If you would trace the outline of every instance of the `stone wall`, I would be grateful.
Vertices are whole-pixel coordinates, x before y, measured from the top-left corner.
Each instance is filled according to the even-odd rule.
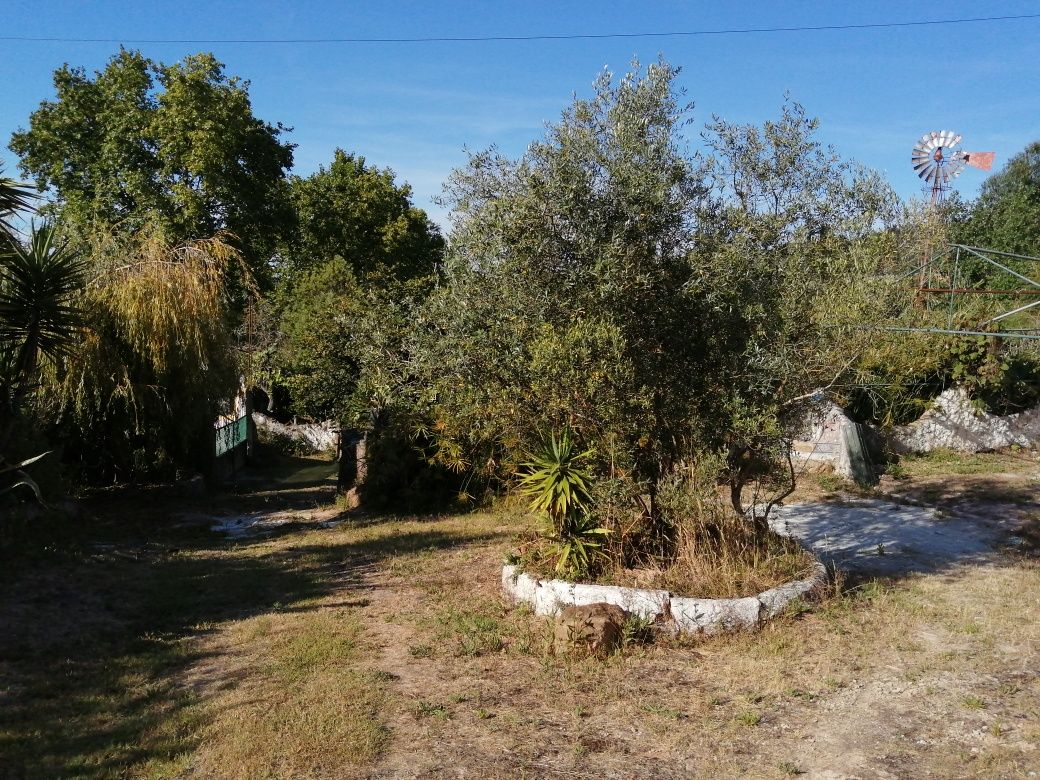
[[[921,453],[943,448],[970,453],[1001,449],[1014,445],[1029,447],[1040,441],[1040,407],[1016,414],[1000,416],[980,411],[974,406],[962,388],[949,388],[937,397],[930,409],[916,421],[906,426],[896,426],[887,437],[894,450],[905,453]]]
[[[280,436],[288,438],[299,444],[302,451],[311,454],[318,454],[337,450],[339,432],[339,427],[332,421],[325,421],[318,423],[296,424],[284,424],[259,412],[254,412],[252,417],[260,438],[275,436]]]
[[[523,572],[515,565],[505,565],[502,571],[502,587],[512,601],[529,604],[537,615],[552,615],[569,606],[583,606],[598,603],[612,604],[635,616],[665,625],[682,634],[712,633],[755,628],[763,621],[781,613],[792,600],[809,597],[826,586],[828,579],[826,567],[817,561],[809,578],[789,583],[753,596],[731,599],[706,599],[677,596],[665,591],[592,584],[572,583],[557,579],[544,580]]]

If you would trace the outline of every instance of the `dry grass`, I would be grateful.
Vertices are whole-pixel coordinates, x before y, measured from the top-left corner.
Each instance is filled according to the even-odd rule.
[[[298,657],[292,657],[289,664],[295,678],[262,680],[215,700],[211,706],[218,713],[201,734],[201,746],[190,763],[192,774],[200,777],[235,778],[344,777],[354,767],[363,767],[374,761],[384,749],[390,732],[380,717],[387,700],[387,680],[377,673],[348,668],[330,668],[321,663],[296,679]]]
[[[796,610],[751,634],[631,645],[604,660],[551,656],[549,621],[501,601],[498,580],[502,556],[525,528],[515,517],[493,513],[425,518],[351,518],[331,529],[316,526],[336,512],[309,507],[297,527],[266,539],[233,544],[194,530],[173,531],[165,517],[148,526],[85,525],[83,532],[117,546],[99,558],[71,552],[33,557],[31,569],[8,570],[0,600],[0,762],[30,777],[439,777],[460,774],[485,778],[651,778],[843,776],[908,778],[1023,777],[1037,766],[1040,737],[1040,622],[1040,569],[1029,554],[896,581],[857,583],[807,611]]]

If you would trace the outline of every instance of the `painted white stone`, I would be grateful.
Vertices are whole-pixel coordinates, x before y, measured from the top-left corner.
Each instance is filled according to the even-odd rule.
[[[534,597],[534,612],[539,615],[546,616],[554,615],[562,608],[573,604],[573,584],[560,580],[536,580],[536,587]]]
[[[783,585],[760,593],[757,597],[763,608],[764,616],[770,618],[774,617],[782,612],[785,607],[794,599],[806,596],[826,583],[827,575],[826,567],[821,563],[817,563],[814,567],[813,575],[808,578]]]
[[[598,603],[606,603],[615,605],[630,613],[646,619],[653,619],[665,610],[670,598],[669,592],[662,590],[650,590],[591,584],[576,584],[573,588],[573,605],[583,606]]]
[[[514,565],[503,565],[502,582],[504,591],[515,601],[531,605],[536,615],[551,616],[566,606],[583,606],[596,603],[613,604],[632,614],[648,619],[670,616],[676,632],[716,634],[725,631],[755,628],[764,617],[774,617],[794,598],[808,594],[826,582],[827,572],[822,563],[817,563],[812,577],[772,589],[756,596],[734,599],[704,599],[676,597],[666,591],[591,584],[575,584],[560,580],[542,580],[522,572]]]
[[[538,586],[538,579],[528,574],[524,573],[516,577],[513,591],[514,597],[517,601],[532,604],[534,603]]]
[[[516,565],[508,564],[504,564],[502,570],[502,584],[504,589],[508,592],[514,592],[516,582],[519,575],[519,570]]]
[[[704,633],[711,634],[729,630],[747,629],[757,626],[762,605],[756,596],[737,599],[700,599],[677,597],[672,597],[670,605],[672,617],[680,633]]]

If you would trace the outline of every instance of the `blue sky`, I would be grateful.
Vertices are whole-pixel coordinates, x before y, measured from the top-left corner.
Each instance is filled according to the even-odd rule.
[[[416,202],[444,225],[446,216],[432,202],[448,172],[465,161],[464,148],[479,149],[495,143],[508,155],[518,156],[566,106],[575,92],[584,95],[603,66],[622,72],[633,57],[650,62],[660,54],[684,69],[680,79],[700,123],[715,113],[732,121],[760,122],[776,115],[787,91],[821,121],[821,137],[843,154],[881,171],[904,198],[919,195],[920,185],[909,165],[910,147],[924,131],[949,128],[963,134],[967,150],[996,150],[998,167],[1040,134],[1040,19],[909,28],[637,39],[456,43],[356,44],[133,43],[138,39],[231,39],[546,35],[834,25],[1040,13],[1038,0],[925,3],[897,2],[538,2],[256,2],[118,2],[58,0],[5,0],[0,36],[113,38],[164,62],[201,50],[214,52],[231,73],[250,79],[255,113],[293,127],[297,173],[306,174],[329,161],[336,146],[363,154],[373,164],[390,167],[414,188]],[[21,42],[0,42],[0,154],[10,175],[17,160],[5,145],[41,100],[52,97],[51,72],[65,62],[97,70],[119,48],[117,43]],[[969,168],[957,183],[962,194],[973,197],[985,174]]]

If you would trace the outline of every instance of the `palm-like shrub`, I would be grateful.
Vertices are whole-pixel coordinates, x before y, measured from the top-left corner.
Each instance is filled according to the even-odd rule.
[[[532,454],[525,466],[526,472],[520,481],[521,491],[530,497],[530,507],[547,521],[544,537],[549,544],[557,572],[567,572],[580,576],[587,575],[602,554],[602,544],[609,531],[597,526],[590,514],[590,476],[580,463],[590,457],[592,451],[579,451],[571,432],[565,428],[559,437],[551,435],[540,452]]]
[[[80,310],[73,304],[73,296],[82,286],[85,267],[83,259],[67,247],[58,243],[54,226],[46,225],[32,230],[27,243],[13,242],[7,250],[0,254],[0,375],[9,405],[17,405],[24,397],[35,376],[41,355],[56,358],[67,353],[76,341],[81,319]]]
[[[39,487],[23,469],[41,459],[46,453],[8,464],[10,439],[18,412],[38,377],[40,356],[56,359],[68,353],[77,339],[81,322],[80,312],[72,301],[82,284],[84,262],[77,254],[57,242],[54,226],[46,225],[31,230],[27,244],[23,244],[6,234],[0,252],[0,407],[0,494],[21,486],[29,487],[42,501]],[[12,202],[8,197],[0,208]]]
[[[13,215],[20,211],[30,211],[37,196],[32,190],[30,186],[3,176],[3,169],[0,165],[0,241],[6,242],[15,232],[10,220]]]

